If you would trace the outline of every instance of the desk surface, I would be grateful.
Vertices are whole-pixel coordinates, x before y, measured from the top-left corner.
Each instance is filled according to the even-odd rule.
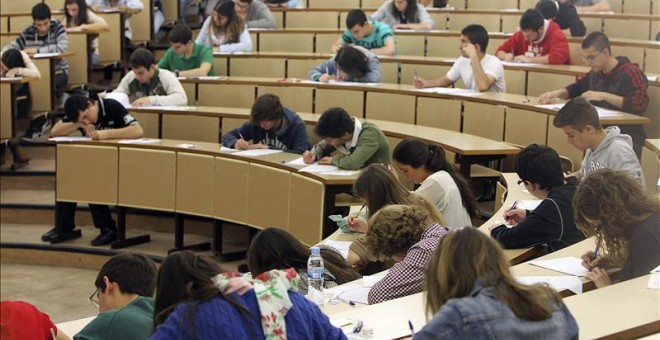
[[[660,332],[660,290],[646,288],[650,275],[646,275],[638,278],[619,283],[582,294],[565,298],[564,301],[573,315],[576,319],[580,329],[579,338],[584,339],[590,339],[607,337],[618,338],[634,338]]]

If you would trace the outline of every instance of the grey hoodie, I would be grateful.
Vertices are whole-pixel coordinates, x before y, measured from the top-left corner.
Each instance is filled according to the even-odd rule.
[[[615,126],[611,126],[605,129],[606,137],[594,150],[588,149],[585,154],[581,169],[583,179],[589,174],[599,169],[608,168],[613,170],[627,172],[645,187],[644,178],[640,164],[632,147],[632,138],[628,135],[620,133],[619,127]]]

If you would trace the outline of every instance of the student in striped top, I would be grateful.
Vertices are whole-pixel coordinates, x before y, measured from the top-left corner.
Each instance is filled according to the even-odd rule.
[[[21,50],[25,52],[29,55],[33,55],[39,53],[63,53],[68,51],[68,41],[66,31],[63,24],[58,20],[52,20],[50,7],[44,3],[38,3],[33,7],[31,12],[34,23],[30,26],[24,29],[17,39],[3,48],[3,53],[7,50],[13,48]],[[54,80],[56,88],[62,87],[68,83],[68,62],[62,57],[55,65],[55,78]]]

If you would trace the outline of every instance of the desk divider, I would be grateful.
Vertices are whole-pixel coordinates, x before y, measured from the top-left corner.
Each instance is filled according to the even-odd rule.
[[[14,112],[13,108],[16,104],[12,102],[12,86],[16,86],[9,83],[2,83],[0,86],[0,137],[4,143],[4,139],[13,137],[12,126],[13,128]]]
[[[107,23],[110,30],[106,33],[99,35],[99,58],[101,62],[114,62],[123,60],[123,45],[124,33],[123,31],[124,25],[121,12],[100,12],[96,14],[103,18]]]
[[[87,39],[88,35],[84,33],[77,33],[73,32],[67,34],[68,42],[68,50],[75,52],[66,58],[69,65],[69,75],[68,84],[87,84],[89,75],[90,68],[89,62],[92,62],[89,58]]]
[[[32,108],[33,111],[50,111],[52,107],[53,101],[52,97],[54,93],[52,90],[54,89],[54,80],[52,74],[54,69],[52,63],[58,62],[57,60],[48,58],[40,58],[38,59],[32,59],[33,63],[38,69],[41,75],[41,78],[35,81],[31,82],[30,87],[31,98],[33,99]]]

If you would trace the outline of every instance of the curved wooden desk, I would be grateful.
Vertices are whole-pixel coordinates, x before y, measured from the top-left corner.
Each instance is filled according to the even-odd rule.
[[[15,136],[16,129],[14,119],[18,116],[17,99],[17,90],[20,85],[37,80],[37,78],[31,77],[20,77],[18,78],[0,78],[0,140],[11,138]]]
[[[194,142],[195,148],[184,148],[179,145],[191,142],[176,140],[160,140],[149,144],[123,144],[116,141],[57,143],[56,201],[82,202],[115,205],[120,207],[119,225],[121,238],[112,248],[118,248],[131,245],[131,240],[125,241],[125,222],[121,216],[123,208],[130,207],[172,212],[206,217],[221,221],[227,221],[258,228],[277,227],[286,229],[306,244],[314,244],[334,231],[332,223],[325,223],[334,205],[334,196],[341,192],[350,192],[353,182],[357,176],[333,176],[297,172],[299,167],[282,163],[300,157],[294,154],[282,153],[259,157],[238,156],[228,152],[220,151],[220,145],[213,143]]]

